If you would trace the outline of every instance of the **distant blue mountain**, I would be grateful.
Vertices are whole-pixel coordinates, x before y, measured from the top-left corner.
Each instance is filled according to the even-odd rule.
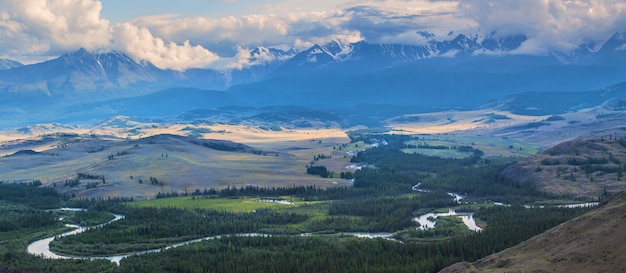
[[[359,125],[380,126],[383,120],[409,113],[422,113],[440,110],[442,106],[419,106],[419,104],[383,104],[384,96],[379,96],[379,100],[371,104],[332,104],[316,107],[285,105],[269,106],[264,107],[242,106],[240,99],[225,91],[212,91],[184,88],[165,90],[137,97],[112,100],[98,103],[73,105],[59,112],[64,113],[55,117],[47,117],[46,122],[84,122],[88,120],[97,121],[120,115],[149,118],[154,120],[173,118],[190,122],[198,120],[205,120],[225,122],[237,122],[246,121],[276,123],[290,126],[307,127],[312,122],[350,126]],[[496,100],[481,106],[484,107],[509,111],[516,114],[541,116],[548,115],[557,115],[577,110],[602,106],[606,110],[618,110],[622,111],[626,109],[626,82],[594,90],[574,92],[570,91],[530,92],[522,92]]]
[[[574,92],[562,91],[564,92],[523,92],[504,98],[496,103],[497,107],[503,110],[511,111],[513,113],[524,115],[534,115],[538,116],[549,115],[556,115],[587,108],[591,108],[603,105],[607,109],[626,110],[626,82],[592,91]]]
[[[62,114],[47,122],[55,121],[70,122],[79,122],[84,121],[87,117],[91,120],[100,120],[119,115],[132,116],[163,117],[176,116],[189,111],[200,109],[207,109],[219,107],[226,105],[234,105],[238,104],[237,99],[226,92],[220,91],[203,90],[195,88],[173,88],[155,92],[140,96],[127,98],[116,99],[92,103],[73,104],[60,110]]]
[[[205,109],[233,104],[245,106],[297,105],[311,107],[354,107],[358,105],[400,105],[414,107],[475,108],[489,101],[528,91],[549,92],[596,90],[626,81],[626,33],[617,33],[601,44],[584,44],[569,52],[554,52],[544,56],[512,55],[528,38],[522,34],[502,38],[455,35],[439,40],[431,33],[417,33],[431,41],[421,45],[382,44],[333,42],[322,45],[314,45],[306,50],[299,52],[260,47],[250,51],[250,66],[227,69],[189,69],[185,71],[162,70],[147,62],[137,61],[119,52],[92,52],[82,49],[42,63],[26,65],[15,64],[0,71],[0,118],[15,120],[26,117],[31,121],[78,109],[82,112],[123,113],[147,115],[162,110],[157,114],[178,113],[182,110]]]
[[[389,104],[467,108],[476,107],[488,101],[524,91],[576,91],[593,90],[626,81],[626,61],[626,55],[624,34],[616,34],[598,51],[593,51],[589,44],[568,55],[556,53],[543,56],[505,54],[519,47],[527,38],[521,35],[500,39],[487,38],[479,42],[477,38],[459,35],[448,41],[436,41],[420,46],[358,43],[346,45],[334,43],[325,46],[317,45],[297,55],[261,81],[230,87],[229,92],[246,99],[250,105],[294,104],[298,103],[310,106],[373,104]]]
[[[141,61],[137,62],[126,55],[116,51],[104,52],[91,52],[81,49],[76,52],[65,54],[55,59],[40,63],[22,66],[15,66],[5,70],[0,70],[0,90],[18,98],[49,97],[72,101],[93,101],[141,95],[168,88],[185,87],[197,87],[205,89],[223,90],[234,84],[253,81],[263,77],[272,71],[285,60],[284,55],[290,52],[272,49],[267,49],[263,56],[276,55],[275,61],[270,63],[260,62],[255,65],[241,69],[233,69],[228,71],[209,69],[190,69],[182,72],[178,71],[160,69],[148,62]],[[259,58],[261,49],[255,49],[251,54],[251,59]]]
[[[106,98],[111,98],[114,93],[133,89],[144,89],[157,82],[159,69],[148,63],[138,63],[127,56],[116,52],[102,53],[91,53],[81,48],[79,51],[63,55],[56,59],[40,63],[13,68],[8,70],[0,71],[0,81],[9,94],[18,95],[25,98],[43,96],[55,98],[59,97],[79,100],[86,96],[93,97],[95,93]]]

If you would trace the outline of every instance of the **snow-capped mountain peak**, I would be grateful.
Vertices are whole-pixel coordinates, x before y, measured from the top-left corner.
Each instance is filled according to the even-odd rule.
[[[353,48],[353,44],[335,40],[323,46],[322,49],[336,60],[342,60],[348,58],[353,51],[354,47]]]
[[[620,33],[616,33],[603,45],[601,50],[613,50],[622,51],[626,50],[626,32],[618,32]]]
[[[307,57],[308,62],[318,62],[319,60],[318,55],[324,55],[323,59],[329,58],[335,61],[341,61],[349,58],[352,53],[354,49],[354,44],[347,43],[340,41],[336,40],[323,45],[316,44],[308,50],[306,51]]]

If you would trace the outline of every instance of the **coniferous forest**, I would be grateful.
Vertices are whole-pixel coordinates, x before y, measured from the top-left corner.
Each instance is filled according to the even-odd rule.
[[[312,187],[199,189],[190,194],[182,193],[177,198],[227,200],[248,198],[285,197],[295,200],[297,205],[248,211],[231,211],[202,208],[187,209],[172,207],[138,207],[130,200],[110,198],[73,200],[35,182],[26,184],[0,184],[0,272],[435,272],[457,261],[472,261],[519,243],[556,225],[586,212],[590,208],[567,208],[555,207],[529,208],[520,205],[553,198],[539,192],[530,184],[521,183],[500,174],[508,162],[483,158],[479,152],[463,159],[447,159],[400,152],[407,136],[377,136],[377,142],[383,137],[386,144],[360,152],[351,161],[376,167],[365,167],[354,173],[354,187],[326,189]],[[123,219],[75,235],[56,238],[51,244],[52,251],[77,256],[101,256],[155,249],[162,251],[123,258],[118,265],[107,260],[47,259],[28,254],[26,250],[28,244],[36,240],[56,235],[68,229],[64,224],[91,226],[112,220],[113,213],[124,215]],[[473,212],[482,228],[481,232],[470,231],[455,217],[442,217],[434,229],[424,230],[412,219],[418,215],[447,208]],[[467,195],[468,203],[460,204],[451,198],[449,191]],[[355,232],[388,234],[379,238],[364,238],[353,236]],[[172,244],[203,238],[205,240],[165,250]],[[69,211],[52,210],[63,206],[80,207],[87,210]],[[374,136],[352,136],[362,141],[374,141]],[[507,206],[494,206],[494,201],[511,204]]]

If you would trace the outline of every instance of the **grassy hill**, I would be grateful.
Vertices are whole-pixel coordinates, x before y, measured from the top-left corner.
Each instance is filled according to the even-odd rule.
[[[596,199],[601,195],[618,192],[626,189],[626,178],[622,175],[626,168],[626,138],[605,137],[568,141],[550,148],[541,153],[521,161],[512,165],[505,170],[505,174],[518,179],[536,184],[540,190],[556,195],[560,195],[589,200]]]
[[[442,273],[483,272],[598,272],[626,272],[626,233],[623,232],[623,228],[626,224],[626,193],[622,192],[601,205],[598,209],[557,226],[516,246],[486,257],[472,263],[464,262],[453,265],[441,271]]]
[[[138,199],[154,198],[157,193],[184,192],[214,188],[237,187],[252,185],[267,187],[302,185],[307,186],[315,184],[320,187],[347,184],[351,181],[336,179],[324,179],[306,174],[305,166],[315,154],[331,149],[336,141],[348,141],[341,139],[323,139],[326,141],[306,139],[299,141],[282,141],[275,139],[273,143],[244,144],[227,140],[207,139],[199,139],[171,134],[160,134],[134,139],[92,134],[51,134],[13,141],[0,146],[0,151],[4,156],[0,158],[0,182],[22,182],[41,181],[44,186],[53,187],[60,192],[83,198],[114,196],[131,197]],[[289,150],[295,146],[299,150]]]

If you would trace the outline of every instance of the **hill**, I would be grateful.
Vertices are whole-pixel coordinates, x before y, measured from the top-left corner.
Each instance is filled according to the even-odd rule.
[[[626,233],[623,232],[623,228],[626,224],[626,193],[622,192],[613,197],[594,211],[566,222],[516,246],[486,257],[472,263],[465,262],[455,264],[441,271],[442,273],[483,272],[604,272],[622,272],[626,271],[626,240]]]
[[[154,198],[158,193],[181,192],[216,188],[252,186],[272,187],[301,185],[306,186],[316,184],[321,187],[343,183],[348,184],[348,180],[321,179],[307,174],[304,167],[314,155],[320,153],[320,149],[335,145],[337,141],[348,142],[347,138],[321,140],[320,136],[309,136],[306,140],[296,141],[292,138],[287,141],[280,141],[276,133],[272,143],[266,144],[258,143],[259,148],[249,145],[228,140],[202,139],[164,133],[134,139],[92,134],[57,133],[6,142],[0,148],[0,171],[3,175],[0,182],[23,182],[40,181],[43,185],[80,198],[105,197],[131,197],[137,199]],[[222,132],[223,138],[229,138],[229,132]],[[299,150],[290,150],[295,145]],[[186,132],[190,128],[181,128]],[[312,138],[320,139],[313,142]]]
[[[541,153],[516,163],[504,170],[504,174],[525,182],[535,183],[540,190],[559,196],[560,195],[587,200],[593,200],[609,191],[613,193],[626,190],[626,183],[623,174],[626,164],[626,139],[608,136],[598,138],[575,140],[562,143],[548,149]]]

